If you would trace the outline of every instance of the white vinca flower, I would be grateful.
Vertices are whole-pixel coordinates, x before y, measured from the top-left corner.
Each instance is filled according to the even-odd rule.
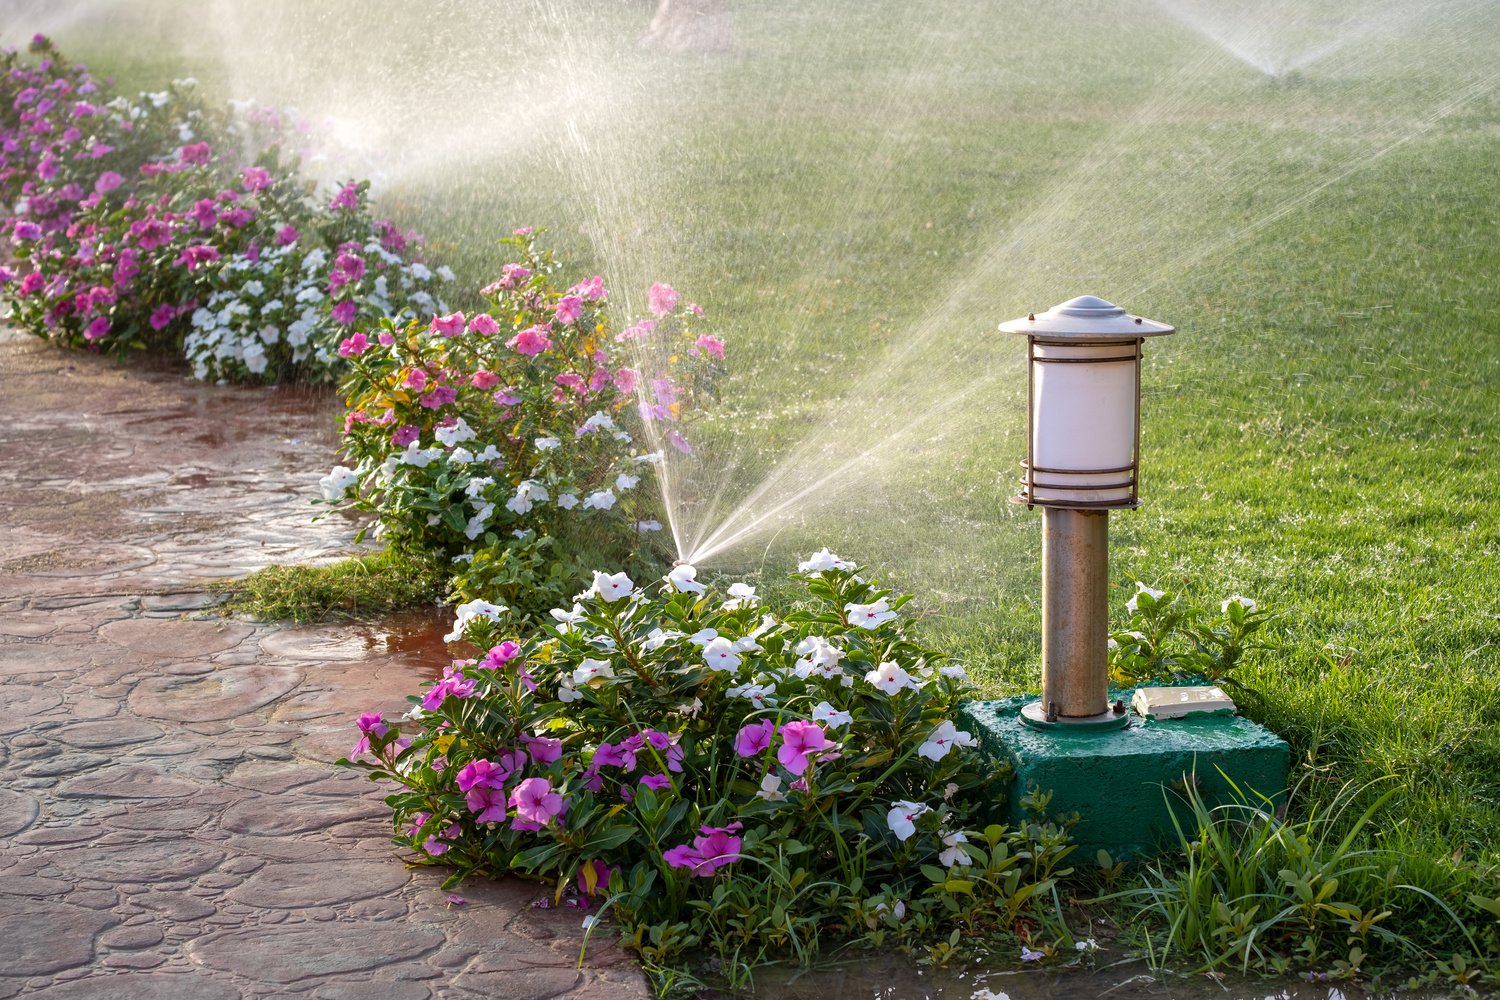
[[[703,651],[703,660],[711,670],[735,670],[742,661],[741,656],[734,651],[732,643],[727,638],[717,637],[708,642]]]
[[[454,642],[463,638],[464,631],[470,623],[476,620],[496,621],[508,610],[505,606],[497,605],[481,600],[476,600],[459,605],[455,610],[455,620],[453,630],[443,638],[448,642]]]
[[[586,509],[610,510],[615,505],[616,497],[611,490],[606,489],[592,493],[584,499],[582,507]]]
[[[668,575],[663,578],[670,588],[676,592],[701,594],[705,593],[706,588],[696,581],[697,569],[689,564],[682,564],[674,567]]]
[[[844,609],[851,626],[869,629],[873,629],[897,617],[896,613],[890,609],[886,600],[882,598],[870,604],[846,604]]]
[[[639,477],[620,473],[615,480],[615,487],[623,492],[634,488],[639,482]]]
[[[1243,608],[1245,612],[1254,612],[1257,607],[1257,602],[1250,598],[1239,595],[1233,595],[1221,603],[1221,613],[1227,614],[1229,607],[1233,604],[1237,604]]]
[[[549,497],[547,490],[535,481],[527,479],[518,484],[515,495],[506,502],[506,507],[514,513],[519,514],[528,513],[536,502],[546,501]]]
[[[918,755],[934,761],[942,760],[953,747],[971,747],[975,745],[975,741],[971,734],[966,731],[957,730],[952,721],[943,720],[932,732],[927,739],[918,749]]]
[[[728,688],[725,693],[728,698],[739,698],[752,702],[757,709],[776,706],[778,702],[774,685],[752,683]]]
[[[612,603],[623,597],[628,597],[634,590],[634,583],[625,572],[610,574],[595,571],[591,591],[606,602]]]
[[[760,789],[755,795],[770,802],[784,801],[785,796],[781,790],[782,780],[776,773],[768,773],[761,781]]]
[[[573,684],[577,686],[585,685],[592,687],[600,687],[606,680],[616,676],[609,661],[590,658],[585,658],[574,671],[572,675]]]
[[[852,715],[848,712],[835,709],[828,701],[821,701],[813,710],[811,714],[811,720],[829,729],[836,729],[852,724]]]
[[[581,693],[577,691],[572,682],[571,678],[565,677],[559,685],[558,696],[558,700],[565,704],[574,702],[579,700],[583,697]]]
[[[616,426],[614,420],[605,412],[596,412],[587,419],[575,432],[575,436],[580,436],[598,430],[613,430]]]
[[[342,466],[336,466],[325,476],[320,479],[320,488],[324,499],[332,501],[342,499],[350,487],[356,485],[358,481],[358,476],[353,470]]]
[[[534,439],[533,446],[538,452],[544,452],[556,449],[561,446],[561,441],[554,437],[545,436]]]
[[[881,663],[877,669],[868,672],[864,679],[890,697],[902,690],[908,688],[916,689],[918,686],[910,675],[898,664],[890,661]]]
[[[887,817],[888,826],[898,839],[903,842],[911,837],[915,832],[915,820],[930,809],[927,805],[914,802],[901,800],[893,802]]]
[[[1160,599],[1164,595],[1164,591],[1152,588],[1141,582],[1137,581],[1137,593],[1126,602],[1126,608],[1129,613],[1133,614],[1137,611],[1138,601],[1141,594],[1147,594],[1154,600]]]
[[[737,610],[743,608],[756,606],[758,602],[754,587],[742,582],[732,583],[728,589],[730,600],[724,601],[723,610]]]
[[[825,547],[809,559],[798,564],[798,572],[806,574],[820,573],[831,570],[837,570],[844,571],[854,569],[855,565],[842,559]]]
[[[661,648],[664,644],[670,640],[683,637],[684,633],[671,630],[665,631],[658,627],[653,629],[641,643],[641,650],[646,651],[654,651]]]
[[[663,525],[659,521],[652,519],[637,522],[636,527],[637,532],[642,534],[646,533],[659,532],[663,530]]]
[[[706,646],[720,636],[717,630],[711,627],[707,627],[689,637],[690,642],[701,647]]]
[[[967,842],[966,834],[962,831],[951,831],[943,834],[941,839],[945,846],[939,857],[940,863],[945,867],[972,865],[973,860],[959,845]]]
[[[563,493],[556,499],[556,504],[560,509],[570,510],[574,508],[578,505],[579,501],[576,495],[572,493]]]
[[[460,443],[474,439],[477,435],[460,416],[452,426],[439,426],[434,431],[434,437],[446,447],[451,448]]]

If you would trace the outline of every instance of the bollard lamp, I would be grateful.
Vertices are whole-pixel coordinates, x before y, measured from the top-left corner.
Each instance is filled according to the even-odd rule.
[[[1113,729],[1127,724],[1124,704],[1109,702],[1107,650],[1108,512],[1138,506],[1141,360],[1144,338],[1172,334],[1174,327],[1127,313],[1124,309],[1094,296],[1079,296],[1043,312],[1000,324],[1000,331],[1027,337],[1028,387],[1027,453],[1021,491],[1012,502],[1043,508],[1042,609],[1043,624],[1041,697],[1023,706],[1022,720],[1038,728]]]

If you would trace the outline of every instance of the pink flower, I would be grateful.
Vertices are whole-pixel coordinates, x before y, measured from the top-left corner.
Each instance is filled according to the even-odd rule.
[[[482,336],[492,335],[499,332],[499,325],[493,317],[486,313],[478,313],[469,320],[468,327],[469,331]]]
[[[691,445],[682,434],[675,429],[669,429],[665,435],[666,440],[677,450],[684,454],[692,454],[692,449]]]
[[[513,235],[522,236],[528,236],[534,234],[534,227],[528,226],[524,226],[513,229]]]
[[[278,246],[286,246],[295,242],[299,237],[299,233],[292,225],[288,224],[277,231],[275,241]]]
[[[586,301],[594,302],[606,299],[608,294],[601,276],[596,276],[579,283],[569,290],[571,294],[577,295]]]
[[[590,897],[604,893],[613,875],[619,872],[620,868],[607,866],[604,862],[597,860],[586,861],[580,868],[577,877],[578,892]]]
[[[653,314],[659,317],[670,313],[676,306],[678,299],[678,294],[671,286],[657,282],[650,287],[648,295],[648,307]]]
[[[415,368],[410,371],[402,384],[405,387],[417,391],[421,391],[425,386],[427,382],[427,374],[424,369]]]
[[[457,389],[447,386],[437,386],[430,389],[420,397],[419,404],[425,408],[436,410],[454,402],[457,398]]]
[[[359,206],[358,191],[356,183],[351,181],[343,186],[329,203],[329,208],[333,210],[356,210]]]
[[[161,330],[171,323],[177,314],[174,306],[167,304],[158,307],[150,314],[149,323],[153,330]]]
[[[42,229],[37,223],[26,221],[20,221],[15,223],[12,233],[13,241],[32,241],[42,238]]]
[[[720,868],[741,859],[740,849],[743,839],[730,835],[742,828],[742,824],[737,822],[723,828],[700,827],[700,836],[696,837],[692,845],[681,845],[664,852],[663,858],[670,866],[689,868],[691,875],[698,877],[710,877]]]
[[[794,721],[785,724],[782,728],[781,733],[783,742],[777,753],[778,761],[792,774],[801,775],[807,768],[810,756],[834,745],[826,739],[823,729],[814,723],[802,721]]]
[[[348,280],[357,281],[367,273],[367,265],[364,259],[356,254],[345,252],[339,254],[335,260],[335,267],[340,271],[344,272]]]
[[[470,383],[474,388],[482,390],[488,390],[493,388],[499,384],[499,378],[495,373],[481,369],[473,374],[470,378]]]
[[[567,805],[561,795],[553,791],[550,780],[545,778],[531,778],[520,782],[511,794],[510,801],[516,808],[516,821],[545,826],[566,811]],[[518,825],[518,829],[526,828]]]
[[[115,171],[104,171],[97,179],[93,189],[100,195],[106,194],[120,187],[123,183],[123,177]]]
[[[471,811],[476,813],[476,821],[481,823],[502,822],[507,816],[508,798],[502,788],[485,785],[472,787],[465,795],[466,803]]]
[[[575,323],[581,315],[582,307],[582,301],[579,297],[570,295],[560,299],[556,306],[555,317],[558,323],[565,326]]]
[[[645,785],[655,791],[660,791],[671,787],[671,780],[669,776],[664,774],[644,775],[639,779],[639,783]]]
[[[357,306],[354,300],[346,299],[335,304],[330,312],[335,322],[342,326],[346,326],[353,323],[357,315]],[[343,354],[341,346],[340,353]]]
[[[748,724],[739,730],[735,739],[735,749],[738,756],[751,757],[758,755],[768,747],[775,730],[775,725],[772,720],[766,719],[758,723]]]
[[[456,780],[459,790],[466,793],[476,787],[501,788],[514,773],[514,767],[507,766],[509,762],[498,763],[487,759],[476,759],[465,766],[457,773]]]
[[[418,427],[411,425],[403,425],[391,434],[391,440],[394,447],[404,448],[420,438],[420,431]]]
[[[492,398],[497,405],[505,407],[514,406],[522,402],[522,398],[509,386],[494,393]]]
[[[269,172],[264,168],[257,166],[248,166],[242,172],[242,184],[246,191],[257,191],[262,190],[270,186],[272,182]]]
[[[520,651],[519,645],[511,640],[506,640],[491,648],[478,666],[488,669],[498,669],[517,657]]]
[[[361,355],[368,347],[368,337],[362,333],[356,333],[341,342],[338,349],[338,355],[345,358]],[[337,319],[337,307],[335,307],[335,318]],[[337,320],[342,324],[345,320]]]
[[[554,738],[527,736],[522,735],[521,739],[532,759],[536,764],[544,766],[559,760],[562,753],[562,739]]]
[[[185,265],[190,272],[196,269],[199,265],[216,261],[220,259],[219,251],[212,246],[200,244],[186,247],[176,259],[174,263],[178,265]]]
[[[88,325],[84,334],[85,338],[89,340],[96,340],[101,339],[107,335],[110,331],[110,323],[107,317],[99,316],[93,319]]]
[[[576,391],[582,391],[585,385],[583,378],[575,372],[565,372],[557,375],[554,380],[557,385]]]
[[[465,315],[461,312],[455,312],[445,316],[433,318],[431,325],[433,332],[444,337],[450,338],[463,334],[465,326]]]
[[[620,332],[614,339],[621,342],[645,338],[655,330],[657,324],[655,320],[646,319],[641,321],[635,325]]]
[[[193,144],[182,146],[179,154],[181,162],[189,164],[206,164],[212,156],[211,146],[206,141]]]
[[[379,343],[385,346],[392,346],[395,342],[395,336],[388,332],[383,331],[376,336]]]
[[[553,344],[548,336],[546,326],[535,326],[523,330],[507,342],[507,346],[521,354],[528,356],[535,356],[551,348]]]
[[[700,335],[696,341],[696,346],[706,354],[718,360],[724,360],[724,345],[722,341],[710,335]]]

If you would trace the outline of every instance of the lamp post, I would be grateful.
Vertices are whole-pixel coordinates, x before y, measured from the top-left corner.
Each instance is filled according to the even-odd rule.
[[[1079,296],[1042,313],[1002,323],[999,330],[1028,337],[1028,446],[1021,492],[1011,502],[1043,507],[1042,683],[1040,700],[1022,706],[1022,720],[1038,728],[1111,729],[1126,725],[1124,706],[1109,704],[1107,650],[1108,512],[1138,506],[1141,359],[1144,338],[1172,334],[1174,327],[1129,314],[1123,309],[1094,296]]]

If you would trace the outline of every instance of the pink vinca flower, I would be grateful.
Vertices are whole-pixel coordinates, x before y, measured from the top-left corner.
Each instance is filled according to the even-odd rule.
[[[533,326],[522,331],[508,341],[507,346],[521,354],[533,357],[551,348],[553,344],[547,334],[546,328],[542,326]]]
[[[465,328],[465,315],[461,312],[455,312],[445,316],[433,318],[431,325],[433,332],[444,337],[450,338],[455,337],[463,333]]]
[[[500,328],[498,322],[489,313],[479,313],[470,318],[468,325],[469,331],[478,335],[487,336],[498,333]]]
[[[801,775],[807,768],[811,757],[835,745],[825,738],[824,730],[813,722],[793,721],[784,725],[781,730],[782,744],[777,753],[778,761],[792,774]]]
[[[696,341],[696,347],[714,359],[723,361],[725,355],[723,342],[717,338],[709,335],[700,335]]]
[[[568,295],[559,300],[556,307],[555,316],[557,322],[561,325],[566,326],[575,323],[581,315],[582,309],[582,301],[578,296]]]
[[[678,294],[671,286],[658,282],[651,286],[648,293],[648,309],[657,316],[663,316],[671,312],[676,306],[678,299]]]
[[[775,730],[774,721],[767,719],[759,723],[751,723],[741,728],[735,737],[735,749],[738,756],[751,757],[758,755],[768,747]]]
[[[517,829],[526,829],[520,823],[534,824],[539,828],[550,824],[552,820],[566,812],[567,805],[562,796],[553,790],[550,780],[545,778],[529,778],[519,783],[511,794],[510,802],[516,809]]]
[[[368,337],[362,333],[355,333],[354,335],[342,341],[339,346],[337,354],[342,357],[351,357],[361,355],[368,347]]]

